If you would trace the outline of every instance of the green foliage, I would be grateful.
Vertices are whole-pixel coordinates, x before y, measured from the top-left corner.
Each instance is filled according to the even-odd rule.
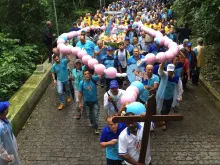
[[[194,36],[198,37],[202,37],[205,38],[206,43],[209,44],[219,45],[220,43],[220,32],[219,28],[220,22],[220,1],[218,0],[176,0],[174,3],[173,8],[176,15],[179,20],[178,23],[188,22],[192,30]]]
[[[184,22],[188,22],[193,34],[192,38],[193,40],[192,41],[199,37],[203,37],[205,40],[205,44],[208,45],[207,48],[206,59],[206,63],[205,67],[202,68],[202,71],[203,75],[207,81],[209,81],[216,90],[220,90],[220,66],[219,64],[220,58],[219,54],[220,50],[220,31],[219,27],[220,23],[220,1],[218,0],[176,0],[174,3],[173,8],[178,20],[178,23],[181,24]]]
[[[5,100],[9,99],[12,94],[20,87],[33,72],[35,68],[35,62],[38,58],[38,54],[37,47],[38,46],[34,45],[19,46],[19,41],[20,40],[7,38],[7,36],[1,33],[0,34],[0,86],[0,100]]]

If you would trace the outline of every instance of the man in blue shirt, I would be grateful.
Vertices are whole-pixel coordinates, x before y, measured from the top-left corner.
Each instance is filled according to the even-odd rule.
[[[125,48],[129,53],[132,57],[133,53],[134,46],[131,44],[130,43],[130,38],[129,37],[125,37]]]
[[[118,138],[121,132],[126,128],[126,124],[120,123],[113,123],[112,121],[112,117],[113,119],[114,115],[109,115],[106,120],[108,125],[103,128],[100,139],[100,145],[102,148],[106,148],[106,153],[107,165],[122,165],[122,163],[123,159],[119,156],[118,151]]]
[[[79,31],[81,29],[77,27],[77,23],[75,22],[74,21],[73,26],[70,30],[71,31]]]
[[[156,55],[157,55],[157,53],[161,52],[165,52],[166,50],[164,46],[161,46],[155,42],[152,44],[151,45],[149,48],[148,53],[152,53]]]
[[[54,83],[55,84],[57,85],[57,89],[59,97],[60,103],[61,103],[59,107],[58,106],[58,110],[62,110],[64,106],[65,102],[63,94],[63,90],[64,86],[66,90],[65,94],[66,93],[68,97],[67,99],[67,102],[71,102],[70,91],[69,87],[69,83],[68,74],[69,76],[68,69],[68,64],[70,60],[70,59],[69,55],[65,56],[68,58],[60,59],[58,55],[55,54],[53,57],[54,62],[55,61],[52,67],[52,76]],[[55,78],[55,73],[57,76],[57,81]]]
[[[91,127],[92,125],[95,130],[95,134],[99,134],[98,126],[99,116],[99,107],[97,93],[97,88],[96,84],[99,79],[99,76],[92,76],[90,70],[86,69],[83,71],[84,79],[85,80],[81,80],[79,86],[79,91],[78,95],[79,103],[79,107],[82,112],[83,108],[83,104],[89,111],[89,116]],[[83,99],[83,103],[82,101]]]
[[[134,48],[134,52],[133,56],[128,59],[127,65],[136,64],[137,64],[138,67],[144,67],[145,69],[146,64],[141,61],[141,60],[145,58],[145,56],[141,55],[140,52],[139,48],[135,47],[137,48]]]
[[[18,152],[17,143],[14,135],[12,129],[12,127],[9,121],[6,116],[7,116],[8,112],[8,108],[10,105],[10,103],[6,101],[2,102],[0,102],[0,165],[22,165],[18,156]]]
[[[97,46],[95,46],[94,50],[94,54],[99,63],[102,63],[103,59],[106,57],[107,53],[107,51],[106,46],[104,46],[102,41],[100,40],[97,41]]]
[[[176,76],[174,71],[175,69],[175,65],[173,64],[169,64],[167,67],[167,72],[164,71],[164,63],[161,63],[158,72],[161,79],[161,80],[157,93],[156,97],[157,103],[157,112],[160,113],[162,114],[160,115],[167,115],[171,112],[170,111],[173,101],[178,102],[180,102],[182,99],[182,95],[183,91],[181,78],[177,75]],[[161,128],[164,130],[166,130],[166,125]]]
[[[113,67],[117,69],[118,73],[122,73],[121,68],[121,66],[119,62],[116,58],[113,53],[114,52],[114,48],[110,46],[107,48],[107,55],[103,60],[103,64],[106,68],[107,70],[109,67]],[[112,79],[111,79],[106,76],[105,75],[106,86],[106,90],[110,89],[109,88],[109,84],[111,80],[114,80]]]
[[[86,40],[84,35],[81,35],[80,37],[80,41],[77,42],[76,46],[80,48],[85,50],[88,54],[89,55],[93,57],[94,55],[95,44],[91,41],[90,40]]]
[[[145,90],[144,91],[140,96],[140,101],[142,104],[146,104],[147,102],[149,93],[154,90],[155,91],[156,91],[159,85],[159,77],[157,75],[153,74],[153,65],[147,65],[146,69],[146,73],[143,74],[142,82],[144,86]]]

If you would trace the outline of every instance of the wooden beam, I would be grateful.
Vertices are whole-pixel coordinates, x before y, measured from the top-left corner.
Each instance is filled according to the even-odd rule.
[[[151,117],[139,116],[119,116],[113,117],[112,121],[115,123],[121,122],[125,122],[125,123],[129,121],[130,122],[145,122],[146,120],[155,121],[178,121],[183,120],[183,115],[179,114],[174,114],[176,115],[152,115]]]

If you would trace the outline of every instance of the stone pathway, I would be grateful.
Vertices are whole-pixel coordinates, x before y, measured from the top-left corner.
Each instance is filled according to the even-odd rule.
[[[93,129],[88,126],[88,119],[85,118],[78,121],[74,118],[74,102],[67,105],[63,111],[58,111],[57,108],[59,105],[55,86],[51,84],[36,107],[26,124],[17,137],[19,152],[23,165],[105,165],[105,150],[99,148],[99,136],[95,135]],[[168,129],[165,133],[160,129],[156,129],[156,138],[151,139],[151,152],[153,165],[186,165],[193,164],[198,165],[202,164],[211,165],[220,165],[220,119],[212,114],[220,114],[220,109],[217,108],[214,103],[207,94],[201,87],[193,87],[189,85],[189,89],[185,91],[183,98],[184,100],[180,106],[179,112],[184,114],[184,120],[180,122],[168,122]],[[104,119],[105,113],[103,109],[103,89],[99,89],[100,103],[100,128],[103,128],[105,124]]]

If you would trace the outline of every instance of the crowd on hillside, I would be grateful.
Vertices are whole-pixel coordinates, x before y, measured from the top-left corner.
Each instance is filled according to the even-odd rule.
[[[98,75],[78,58],[75,59],[73,70],[70,70],[68,64],[71,60],[70,55],[59,53],[59,44],[51,42],[55,36],[52,32],[51,22],[47,21],[43,36],[43,42],[48,47],[49,62],[52,62],[52,75],[54,84],[56,84],[60,103],[58,110],[62,110],[65,106],[65,103],[71,102],[73,97],[75,102],[76,118],[78,121],[88,109],[90,125],[94,130],[95,134],[99,135],[99,108],[101,103],[98,99],[98,85],[107,90],[104,96],[104,110],[107,115],[106,119],[107,125],[102,131],[100,137],[100,146],[106,149],[106,153],[107,165],[119,165],[123,164],[132,165],[152,165],[150,153],[149,140],[145,159],[145,163],[138,163],[143,130],[143,123],[136,122],[132,123],[113,123],[112,118],[115,116],[134,116],[135,113],[126,111],[130,102],[122,103],[121,99],[125,93],[125,89],[134,81],[138,81],[144,85],[144,91],[138,95],[137,102],[147,105],[149,94],[156,93],[157,108],[154,114],[166,115],[173,111],[178,112],[179,103],[182,99],[183,90],[187,88],[188,81],[192,85],[198,85],[200,69],[204,66],[205,47],[203,44],[203,38],[197,38],[197,46],[193,47],[189,37],[191,33],[186,22],[183,26],[177,26],[173,11],[170,7],[172,1],[162,0],[118,0],[108,5],[108,7],[97,10],[95,14],[87,13],[72,24],[70,31],[78,31],[82,30],[79,36],[75,36],[67,43],[84,50],[93,58],[97,59],[98,62],[104,65],[106,69],[112,67],[116,68],[118,73],[127,73],[127,77],[110,78],[105,75]],[[21,165],[20,161],[18,157],[16,141],[12,132],[12,128],[6,116],[8,112],[9,102],[0,102],[0,164],[3,165],[10,163],[14,165]],[[148,64],[141,62],[148,53],[153,53],[156,57],[158,53],[167,51],[168,48],[160,44],[150,35],[140,28],[140,25],[159,31],[173,41],[179,44],[180,49],[177,55],[173,59],[163,63]],[[110,40],[117,43],[115,46],[105,44]],[[168,123],[164,122],[162,128],[165,132]],[[151,132],[155,127],[153,121],[151,124]],[[64,99],[67,94],[67,101]],[[122,38],[122,41],[118,42],[117,41]]]

